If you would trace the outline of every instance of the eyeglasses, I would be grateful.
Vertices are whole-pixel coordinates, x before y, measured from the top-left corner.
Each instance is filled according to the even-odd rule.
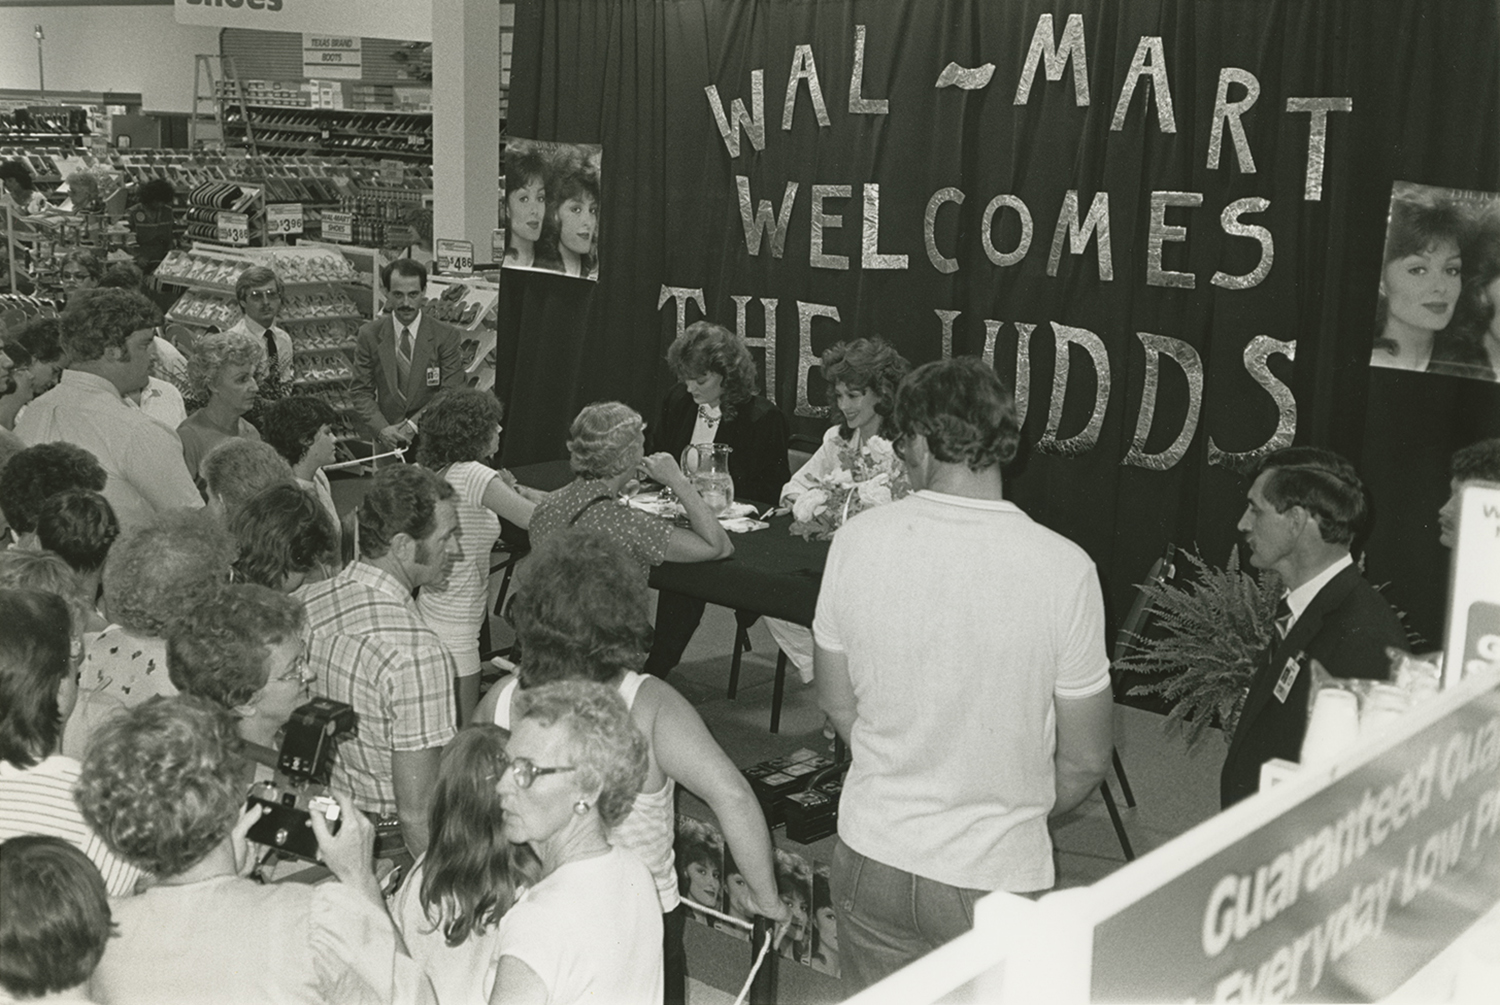
[[[86,272],[70,272],[66,270],[60,273],[60,278],[65,281],[83,282],[91,278],[90,273]]]
[[[291,682],[310,683],[316,679],[316,675],[310,666],[305,653],[299,653],[281,674],[273,679],[278,682]]]
[[[260,302],[278,301],[282,299],[282,295],[279,291],[273,290],[250,290],[245,293],[245,299]]]
[[[569,772],[578,770],[578,766],[540,767],[526,757],[510,758],[506,757],[500,770],[500,776],[509,771],[518,788],[529,789],[537,778],[544,775]]]

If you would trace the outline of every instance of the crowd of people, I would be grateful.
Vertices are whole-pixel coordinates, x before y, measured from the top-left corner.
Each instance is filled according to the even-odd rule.
[[[419,305],[427,274],[415,263],[390,269],[391,314],[360,333],[367,370],[361,418],[371,438],[416,444],[411,456],[378,469],[354,509],[341,513],[326,475],[339,416],[322,400],[295,394],[276,312],[282,284],[270,270],[248,269],[236,287],[245,321],[190,344],[180,376],[194,410],[172,422],[151,411],[150,378],[177,386],[159,366],[160,313],[136,291],[81,286],[58,319],[36,322],[0,347],[0,841],[0,989],[13,998],[87,994],[93,1001],[685,1001],[687,901],[712,904],[728,884],[735,915],[766,918],[811,953],[840,954],[846,990],[865,987],[970,928],[976,899],[992,889],[1035,894],[1055,883],[1048,818],[1073,809],[1097,788],[1112,753],[1112,698],[1099,577],[1087,554],[1007,501],[1003,474],[1021,439],[1013,396],[988,365],[970,357],[912,366],[880,339],[839,343],[822,357],[838,420],[793,473],[785,416],[760,395],[745,345],[718,324],[690,325],[667,355],[678,379],[653,426],[618,401],[588,405],[569,428],[570,485],[540,493],[494,467],[503,411],[494,396],[449,381],[445,330],[426,328]],[[820,484],[844,483],[863,501],[833,538],[812,627],[772,624],[851,754],[829,889],[786,883],[758,800],[690,703],[666,680],[702,616],[703,602],[663,592],[653,619],[647,581],[652,565],[723,560],[734,546],[681,454],[690,443],[723,443],[740,497],[793,508]],[[1387,648],[1406,645],[1399,621],[1352,560],[1369,508],[1356,472],[1336,454],[1302,446],[1270,453],[1253,474],[1241,523],[1254,566],[1278,572],[1287,594],[1272,651],[1249,691],[1221,777],[1225,806],[1253,794],[1261,762],[1296,755],[1305,724],[1308,655],[1336,676],[1381,676]],[[313,696],[350,707],[359,727],[339,742],[329,786],[338,810],[309,812],[327,882],[281,882],[275,853],[249,836],[267,810],[245,800],[248,786],[276,778],[287,722]],[[533,553],[508,615],[516,632],[517,671],[480,694],[480,631],[488,616],[486,585],[502,520],[529,532]],[[676,788],[700,795],[722,828],[719,852],[674,851]],[[1482,441],[1455,456],[1452,489],[1500,480],[1500,441]],[[684,514],[679,524],[618,502],[642,480],[670,488]],[[1452,500],[1442,513],[1444,543],[1452,543]]]

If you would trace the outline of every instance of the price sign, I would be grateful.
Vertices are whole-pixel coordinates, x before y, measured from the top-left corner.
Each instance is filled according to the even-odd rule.
[[[216,224],[216,237],[219,242],[237,246],[245,246],[249,244],[249,217],[245,214],[226,211],[221,211],[217,213]]]
[[[353,243],[353,213],[325,211],[322,216],[322,236],[325,241],[345,243]]]
[[[437,244],[437,259],[440,272],[446,274],[472,274],[474,261],[472,241],[463,240],[438,239]]]
[[[301,235],[304,231],[304,218],[302,205],[298,203],[268,204],[267,209],[267,231],[272,236]]]
[[[403,185],[405,164],[400,160],[392,158],[380,160],[378,170],[378,176],[383,183],[397,187]]]

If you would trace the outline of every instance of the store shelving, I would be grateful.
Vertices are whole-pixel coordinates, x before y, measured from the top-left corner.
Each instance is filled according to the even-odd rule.
[[[364,109],[335,109],[247,103],[242,114],[240,104],[224,104],[223,113],[227,143],[242,143],[245,135],[245,114],[249,117],[257,146],[278,151],[325,155],[405,159],[421,162],[431,162],[433,129],[431,112],[387,111]]]

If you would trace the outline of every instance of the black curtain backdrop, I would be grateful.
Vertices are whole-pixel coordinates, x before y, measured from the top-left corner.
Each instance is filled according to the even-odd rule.
[[[676,301],[659,304],[665,286],[700,290],[706,311],[688,302],[686,321],[706,316],[735,330],[739,297],[749,339],[767,336],[764,299],[774,299],[776,365],[765,381],[795,424],[816,434],[825,421],[796,411],[800,302],[838,309],[810,323],[812,355],[841,339],[883,335],[913,361],[984,352],[990,327],[997,373],[1015,383],[1021,332],[1030,332],[1025,455],[1008,474],[1008,493],[1032,516],[1083,545],[1099,564],[1115,616],[1165,541],[1197,546],[1221,564],[1235,541],[1246,483],[1236,468],[1273,443],[1281,412],[1270,388],[1282,381],[1295,397],[1295,441],[1336,448],[1362,466],[1380,515],[1369,545],[1369,572],[1428,640],[1439,641],[1447,564],[1435,531],[1453,449],[1500,430],[1500,385],[1368,368],[1387,208],[1393,180],[1500,192],[1500,15],[1493,0],[1433,4],[1430,0],[1145,0],[1061,3],[1032,0],[609,0],[525,0],[518,4],[509,135],[604,146],[599,283],[535,273],[503,275],[497,392],[508,406],[505,461],[515,464],[563,456],[567,422],[588,401],[617,397],[651,417],[672,381],[663,354],[677,332]],[[1141,332],[1185,342],[1202,358],[1201,415],[1180,461],[1127,463],[1144,397],[1157,393],[1145,453],[1165,451],[1187,424],[1192,383],[1165,353],[1153,383]],[[1021,104],[1016,93],[1043,14],[1058,45],[1071,15],[1081,16],[1089,97],[1080,107],[1072,61],[1051,81],[1044,57]],[[1034,221],[1030,249],[1017,264],[994,265],[982,242],[985,205],[1002,193],[1020,198]],[[1104,278],[1098,233],[1075,255],[1065,235],[1056,270],[1048,270],[1054,236],[1068,191],[1076,191],[1081,217],[1107,192],[1112,278]],[[1230,130],[1213,115],[1223,67],[1253,73],[1260,96],[1241,119],[1256,171],[1241,163]],[[1201,193],[1201,205],[1168,208],[1164,224],[1186,228],[1186,240],[1162,243],[1161,268],[1193,275],[1191,290],[1148,278],[1153,192]],[[735,178],[779,211],[789,181],[798,183],[780,258],[768,235],[749,253]],[[1250,274],[1263,255],[1256,238],[1226,233],[1219,216],[1233,202],[1257,196],[1270,205],[1239,220],[1268,229],[1275,244],[1268,276],[1247,290],[1215,286],[1210,276]],[[735,98],[752,108],[752,70],[764,70],[763,150],[738,126],[739,156],[730,156],[704,89],[713,84],[731,123]],[[1093,444],[1080,443],[1101,389],[1084,346],[1068,347],[1066,380],[1053,371],[1057,341],[1069,328],[1090,331],[1107,352],[1109,399]],[[1328,112],[1320,199],[1306,198],[1311,115],[1286,110],[1291,98],[1349,98],[1352,110]],[[847,270],[813,266],[812,186],[849,186],[849,198],[825,198],[821,212],[842,217],[842,227],[824,229],[823,253],[849,256]],[[810,46],[829,122],[820,126],[807,80],[798,81],[791,130],[782,129],[789,73],[799,46]],[[908,256],[904,270],[862,266],[862,213],[867,184],[879,185],[878,254]],[[1166,130],[1150,76],[1140,77],[1118,130],[1110,128],[1133,62],[1165,68],[1175,132]],[[923,221],[930,197],[947,186],[965,195],[938,208],[933,241],[959,267],[943,273],[929,259]],[[857,26],[865,25],[862,97],[889,101],[887,115],[850,112]],[[950,61],[966,68],[995,64],[989,84],[975,89],[934,86]],[[1257,336],[1295,344],[1295,360],[1273,353],[1260,374],[1243,356]],[[1002,253],[1018,245],[1018,214],[1004,209],[993,220],[993,245]],[[1065,392],[1053,437],[1046,437],[1056,381]],[[815,366],[807,383],[811,406],[827,401]],[[1240,463],[1210,463],[1210,439],[1217,450],[1248,455]],[[1218,168],[1205,166],[1213,133],[1222,135]],[[937,311],[953,312],[951,347]]]

